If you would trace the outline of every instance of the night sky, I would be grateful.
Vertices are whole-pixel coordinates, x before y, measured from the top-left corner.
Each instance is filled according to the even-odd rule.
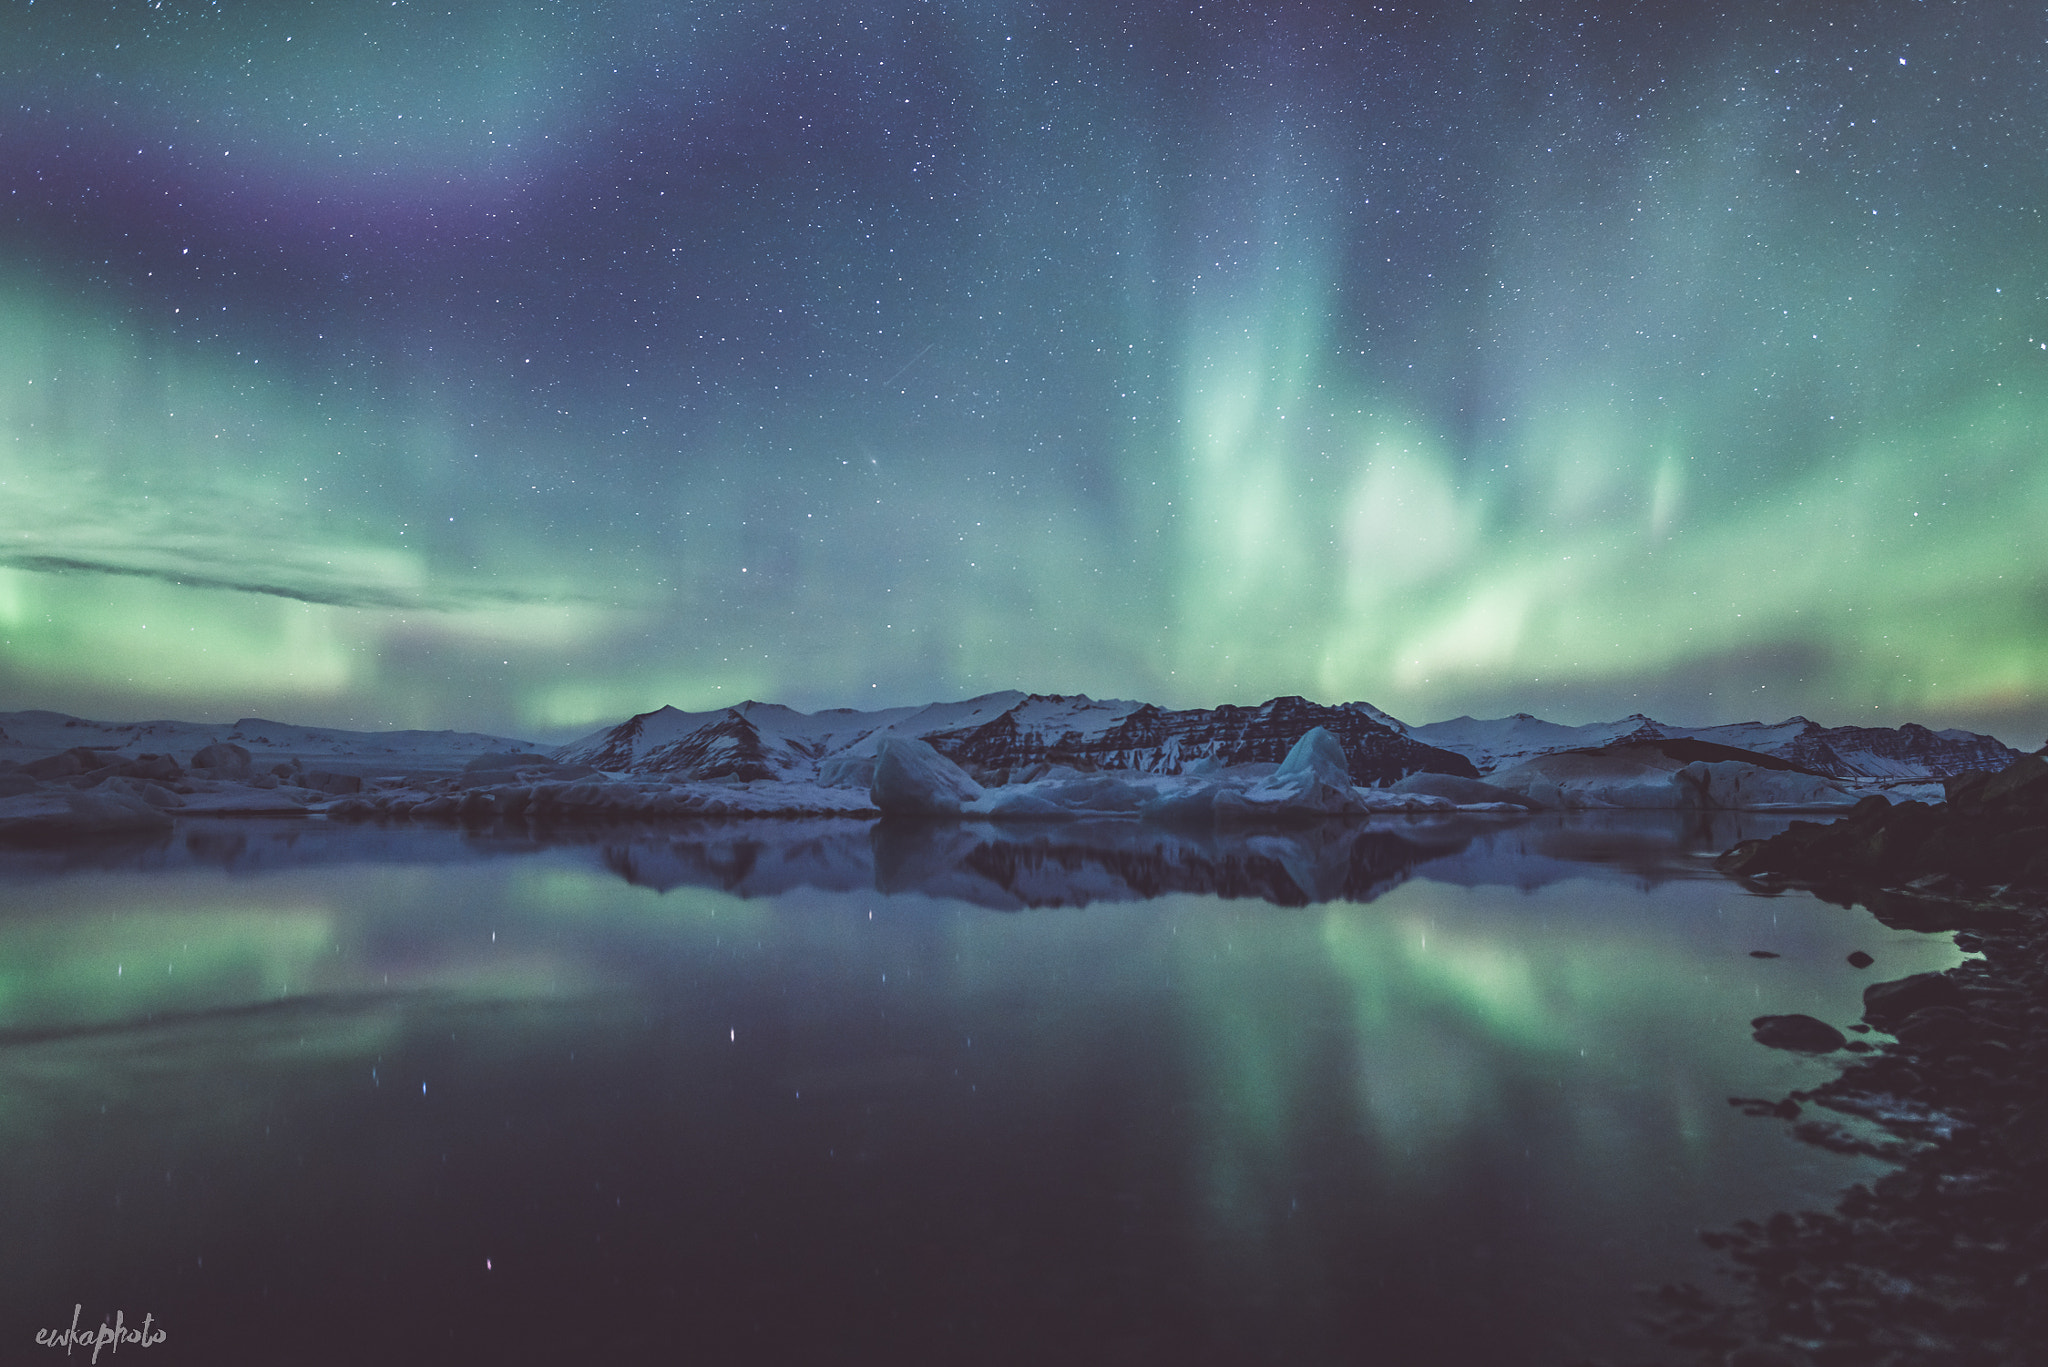
[[[2048,713],[2048,16],[2004,3],[1673,4],[785,3],[0,0],[0,708],[49,707],[103,718],[272,716],[344,726],[454,726],[552,738],[668,703],[875,707],[1017,688],[1204,706],[1290,694],[1372,702],[1410,721],[1525,710],[1572,723],[1643,711],[1680,724],[1750,719],[1975,726],[2032,749]]]

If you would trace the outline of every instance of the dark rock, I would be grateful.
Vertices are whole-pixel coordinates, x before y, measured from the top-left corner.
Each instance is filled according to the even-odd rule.
[[[1928,1007],[1961,1005],[1963,998],[1960,985],[1947,973],[1930,972],[1912,975],[1898,980],[1870,985],[1864,992],[1864,1019],[1877,1028],[1889,1031],[1907,1016]]]
[[[40,780],[44,780],[74,776],[107,767],[109,758],[106,753],[81,747],[75,747],[60,753],[29,761],[21,766],[23,771]]]
[[[119,764],[119,772],[122,776],[162,783],[174,782],[185,777],[185,771],[169,755],[143,754]]]
[[[193,753],[190,767],[195,770],[203,770],[211,777],[228,780],[247,780],[254,772],[251,754],[246,748],[231,742],[214,742]]]
[[[1846,1037],[1834,1027],[1813,1017],[1801,1014],[1759,1016],[1752,1021],[1753,1036],[1757,1041],[1770,1047],[1800,1052],[1823,1053],[1841,1049],[1847,1042]]]
[[[1754,950],[1749,952],[1750,957],[1761,959],[1774,959],[1782,957],[1778,953],[1770,951],[1758,950]]]
[[[1846,961],[1852,966],[1860,969],[1870,967],[1874,962],[1873,956],[1859,950],[1852,952],[1846,956]]]
[[[1801,822],[1765,842],[1744,842],[1721,855],[1716,867],[1752,879],[1774,872],[1814,888],[1845,885],[1852,896],[1864,898],[1888,923],[1916,929],[2011,925],[2011,912],[1983,903],[1960,906],[1969,888],[2003,883],[2048,889],[2048,759],[2024,755],[1996,774],[1961,773],[1945,782],[1946,801],[1936,808],[1915,801],[1892,805],[1879,796],[1863,799],[1843,819],[1825,828]]]
[[[1954,1006],[1929,1006],[1913,1012],[1897,1023],[1892,1031],[1896,1037],[1920,1051],[1943,1049],[1969,1043],[1978,1033],[1968,1013]]]
[[[1975,793],[1977,805],[1988,806],[2003,803],[2036,808],[2048,806],[2048,760],[2036,753],[2021,757],[1986,781]]]
[[[1738,875],[1758,871],[1766,871],[1766,862],[1783,852],[1774,849],[1771,841],[1759,837],[1740,842],[1718,856],[1715,861],[1715,868],[1721,872]]]

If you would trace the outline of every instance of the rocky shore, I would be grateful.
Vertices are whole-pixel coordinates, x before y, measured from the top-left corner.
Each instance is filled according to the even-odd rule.
[[[1703,1237],[1731,1259],[1738,1295],[1681,1285],[1661,1290],[1653,1317],[1685,1362],[1730,1367],[1902,1367],[1923,1364],[2000,1367],[2048,1361],[2048,1014],[2048,761],[2034,754],[1995,774],[1964,774],[1948,780],[1942,805],[1868,800],[1831,826],[1801,822],[1770,840],[1744,842],[1722,856],[1719,867],[1765,891],[1799,885],[1845,905],[1861,902],[1884,924],[1903,929],[1955,932],[1959,948],[1981,956],[1953,970],[1870,986],[1857,1039],[1840,1045],[1783,1017],[1759,1019],[1759,1040],[1812,1052],[1863,1051],[1830,1083],[1777,1101],[1730,1099],[1755,1114],[1785,1119],[1800,1139],[1834,1149],[1879,1154],[1898,1166],[1872,1184],[1853,1187],[1832,1211],[1786,1212]]]

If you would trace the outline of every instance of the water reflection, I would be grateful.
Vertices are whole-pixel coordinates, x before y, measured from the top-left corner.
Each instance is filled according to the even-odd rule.
[[[1368,902],[1422,869],[1438,881],[1535,887],[1600,865],[1625,873],[1646,889],[1675,877],[1697,876],[1707,858],[1740,840],[1783,830],[1789,817],[1744,813],[1620,812],[1534,816],[1468,815],[1386,818],[1254,832],[1186,832],[1116,819],[1053,824],[873,822],[831,819],[697,822],[548,834],[252,820],[196,823],[170,837],[36,850],[0,848],[0,882],[113,869],[164,872],[197,867],[252,875],[294,866],[451,864],[585,850],[627,883],[662,891],[695,886],[747,897],[775,896],[797,889],[920,893],[1002,910],[1138,900],[1187,891],[1296,906],[1335,900]]]
[[[1830,1065],[1758,1048],[1745,1021],[1767,1010],[1851,1020],[1863,982],[1842,955],[1866,948],[1888,976],[1954,962],[1953,948],[1802,897],[1756,898],[1703,870],[1729,831],[1633,815],[1621,821],[1383,823],[1218,842],[1118,824],[1039,831],[785,823],[612,834],[548,846],[464,834],[248,824],[101,857],[20,854],[0,870],[0,1269],[16,1326],[60,1322],[72,1304],[153,1312],[195,1361],[274,1361],[283,1334],[301,1361],[585,1361],[686,1349],[689,1361],[836,1361],[1554,1363],[1628,1353],[1629,1287],[1703,1271],[1691,1230],[1818,1199],[1872,1167],[1800,1147],[1724,1101],[1813,1083]]]

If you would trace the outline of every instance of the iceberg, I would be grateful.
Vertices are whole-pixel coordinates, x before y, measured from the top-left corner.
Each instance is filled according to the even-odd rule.
[[[984,790],[952,761],[924,741],[907,737],[883,737],[877,752],[870,795],[877,809],[885,816],[958,816],[966,806],[984,797]]]
[[[1348,762],[1341,744],[1327,728],[1317,726],[1299,739],[1273,774],[1246,787],[1241,796],[1256,814],[1292,817],[1315,817],[1354,814],[1368,810],[1351,781]]]

